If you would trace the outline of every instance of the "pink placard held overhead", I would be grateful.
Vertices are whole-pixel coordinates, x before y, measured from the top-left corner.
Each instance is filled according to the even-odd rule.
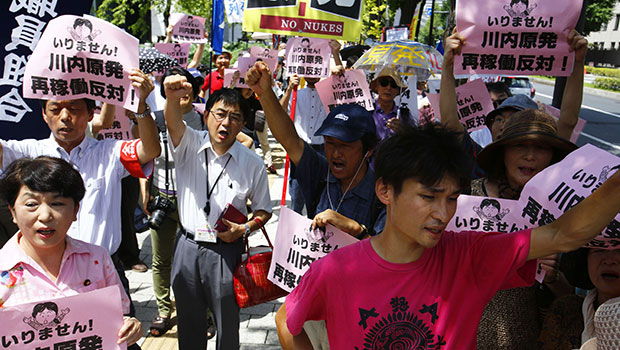
[[[282,206],[274,245],[274,249],[268,277],[271,282],[283,289],[290,292],[295,288],[312,263],[335,250],[359,241],[350,235],[328,224],[324,231],[319,229],[311,230],[312,221],[306,217],[298,214],[292,210]]]
[[[198,43],[205,43],[209,41],[204,36],[205,18],[202,17],[178,13],[170,14],[169,23],[173,25],[172,39],[179,42]]]
[[[99,101],[121,106],[132,111],[137,111],[139,98],[138,92],[131,86],[131,82],[128,78],[131,68],[139,68],[138,53],[138,40],[117,27],[98,18],[86,15],[82,17],[69,15],[55,18],[49,22],[39,42],[25,66],[23,92],[25,97],[41,99],[66,100],[86,97]]]
[[[156,49],[162,53],[167,55],[176,60],[179,65],[184,68],[187,68],[189,55],[191,44],[189,43],[155,43],[154,45]],[[166,71],[154,71],[153,74],[156,75],[163,75]]]
[[[258,46],[251,46],[250,49],[250,57],[254,57],[261,60],[266,62],[273,73],[276,70],[278,58],[278,50],[260,47]]]
[[[293,37],[287,42],[286,53],[286,70],[289,76],[295,74],[301,77],[318,78],[326,77],[329,75],[331,48],[327,39],[312,38],[304,37]]]
[[[328,78],[322,80],[315,84],[319,96],[324,107],[324,110],[328,112],[338,105],[356,103],[370,111],[374,110],[373,99],[364,72],[360,70],[345,71],[344,75],[332,75]]]
[[[224,72],[224,87],[228,88],[232,87],[239,88],[249,88],[249,86],[245,84],[245,75],[241,75],[238,69],[234,69],[226,68]],[[235,81],[233,87],[233,80]],[[238,58],[240,59],[244,57]]]
[[[582,0],[547,1],[539,0],[498,0],[494,1],[478,0],[458,0],[456,11],[457,30],[466,37],[466,42],[460,55],[455,56],[454,70],[456,75],[463,74],[535,75],[569,76],[572,72],[574,57],[574,53],[569,52],[569,46],[567,42],[567,35],[575,26],[581,10]]]
[[[484,83],[482,79],[477,79],[462,85],[456,87],[457,107],[457,111],[459,120],[467,130],[467,132],[471,132],[480,129],[486,128],[485,121],[485,116],[494,109],[492,101]],[[428,95],[435,118],[441,118],[439,111],[439,94],[430,94]]]
[[[123,323],[120,289],[116,286],[104,288],[63,298],[45,300],[0,308],[0,318],[2,322],[0,333],[3,349],[90,349],[115,350],[126,349],[126,343],[118,345],[118,333]]]

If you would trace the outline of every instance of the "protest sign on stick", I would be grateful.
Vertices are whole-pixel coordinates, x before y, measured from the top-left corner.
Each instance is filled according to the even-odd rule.
[[[356,103],[370,111],[374,110],[374,106],[372,96],[364,72],[360,70],[348,70],[342,75],[333,75],[316,83],[316,90],[327,113],[338,105]]]
[[[167,55],[175,60],[180,67],[187,68],[189,55],[191,44],[189,43],[155,43],[154,45],[156,49],[162,53]],[[166,71],[154,71],[153,74],[156,75],[163,75]]]
[[[268,279],[276,285],[285,290],[290,292],[298,285],[303,275],[309,268],[311,263],[323,257],[336,249],[355,243],[357,239],[329,224],[323,229],[311,229],[311,220],[283,206],[281,208],[273,254]]]
[[[484,83],[482,79],[477,79],[456,87],[457,105],[457,111],[459,120],[468,133],[480,129],[486,128],[485,121],[485,116],[494,109],[492,101]],[[441,118],[439,111],[439,94],[430,94],[428,95],[435,118]]]
[[[64,100],[68,99],[87,98],[122,106],[136,113],[140,97],[128,77],[131,69],[139,67],[138,56],[138,40],[112,24],[88,15],[83,17],[66,15],[53,19],[48,25],[25,68],[23,91],[25,97],[44,99]]]
[[[458,0],[456,11],[456,20],[457,30],[466,37],[467,44],[463,46],[461,54],[455,57],[454,70],[456,75],[467,74],[534,75],[568,76],[572,72],[574,53],[570,52],[566,36],[575,26],[581,11],[583,0],[567,0],[562,2],[560,7],[556,1],[525,1],[503,0],[492,1],[470,0]]]
[[[329,74],[331,51],[328,40],[324,39],[308,38],[294,37],[288,41],[286,49],[286,69],[289,76],[296,74],[301,77],[318,78],[327,77]]]
[[[194,43],[207,43],[208,39],[204,36],[205,18],[198,16],[189,15],[180,13],[174,13],[170,15],[169,21],[172,26],[173,24],[172,39],[179,42]]]
[[[126,343],[118,345],[118,332],[123,324],[120,289],[117,285],[67,297],[45,300],[0,308],[0,318],[3,324],[0,334],[2,341],[2,348],[9,349],[90,349],[113,350],[126,349]]]

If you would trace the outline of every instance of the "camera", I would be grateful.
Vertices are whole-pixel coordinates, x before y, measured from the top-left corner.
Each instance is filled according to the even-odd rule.
[[[176,210],[176,206],[174,202],[164,197],[157,195],[154,199],[149,202],[147,206],[147,210],[151,213],[151,215],[148,221],[149,227],[155,230],[159,229],[165,217],[172,211]]]

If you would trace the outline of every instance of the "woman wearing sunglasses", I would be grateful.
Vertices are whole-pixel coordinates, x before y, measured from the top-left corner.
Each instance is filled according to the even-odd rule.
[[[403,120],[412,125],[414,124],[412,117],[407,107],[400,107],[400,119],[399,116],[399,107],[394,101],[396,97],[407,89],[407,87],[398,74],[393,68],[385,67],[380,71],[375,79],[371,81],[370,86],[371,90],[377,94],[377,98],[373,115],[377,133],[377,137],[382,140],[392,135],[398,128]]]

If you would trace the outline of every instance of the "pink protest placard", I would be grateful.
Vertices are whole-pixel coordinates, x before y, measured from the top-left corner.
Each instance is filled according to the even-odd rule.
[[[360,70],[345,71],[344,75],[332,75],[328,78],[322,80],[315,84],[319,96],[324,107],[325,111],[330,111],[338,105],[352,103],[356,103],[370,111],[374,109],[372,96],[364,72]]]
[[[532,75],[566,76],[571,75],[575,53],[570,53],[566,35],[575,27],[583,4],[582,0],[566,0],[561,2],[537,0],[498,0],[494,1],[472,0],[458,0],[456,11],[457,30],[464,35],[467,41],[463,47],[461,55],[455,57],[454,70],[456,75],[465,74]]]
[[[295,288],[312,263],[339,248],[358,242],[356,238],[328,224],[323,231],[319,229],[311,230],[311,220],[283,206],[281,208],[272,259],[268,279],[276,285],[289,292]]]
[[[457,206],[457,210],[451,221],[447,225],[446,230],[455,232],[466,231],[491,232],[511,233],[538,226],[536,225],[528,224],[521,216],[518,210],[519,202],[515,200],[474,196],[462,195],[458,197]],[[545,270],[539,267],[536,278],[540,282],[544,280]]]
[[[459,196],[457,210],[446,230],[459,231],[477,231],[512,232],[526,228],[533,228],[548,224],[554,221],[571,208],[579,203],[595,190],[620,167],[620,158],[590,144],[586,144],[565,157],[562,161],[546,168],[529,180],[522,190],[519,200],[508,200],[493,198],[488,199],[496,200],[498,205],[482,202],[486,197]],[[585,246],[613,249],[620,249],[620,213],[603,231]],[[500,219],[485,224],[482,214]]]
[[[426,94],[428,95],[419,101],[418,112],[418,125],[422,126],[423,125],[430,122],[435,122],[439,120],[439,115],[432,107],[430,100],[430,94]],[[436,105],[438,105],[438,98],[439,98],[438,94],[434,94],[437,95],[437,100]]]
[[[68,15],[55,18],[49,22],[25,68],[23,90],[24,96],[29,98],[63,100],[81,98],[87,98],[122,106],[133,111],[137,111],[139,96],[137,91],[132,87],[128,76],[131,69],[139,67],[138,56],[138,40],[117,27],[103,20],[87,15],[83,17]]]
[[[132,131],[132,124],[130,120],[125,113],[125,109],[119,106],[116,106],[115,117],[112,127],[107,129],[103,129],[99,131],[98,139],[106,139],[129,140],[134,139]]]
[[[184,68],[187,68],[189,55],[191,44],[189,43],[155,43],[154,45],[156,49],[162,53],[167,55],[176,60],[178,64]],[[153,74],[156,75],[162,75],[166,72],[162,71],[154,71]]]
[[[287,42],[286,53],[286,68],[288,75],[298,74],[301,77],[318,78],[327,77],[329,74],[331,49],[329,45],[329,41],[325,39],[303,37],[293,37]]]
[[[477,79],[462,85],[456,87],[457,107],[458,117],[460,122],[466,128],[467,132],[485,128],[485,116],[494,109],[492,101],[484,83],[482,79]],[[429,94],[428,96],[432,108],[435,112],[434,116],[440,119],[439,106],[439,94]]]
[[[536,224],[540,225],[550,223],[581,201],[595,190],[620,167],[620,158],[590,144],[586,144],[570,154],[562,161],[547,168],[532,178],[523,189],[519,201],[519,211],[524,219],[531,224]],[[615,249],[620,248],[620,214],[618,214],[612,222],[596,237],[585,246],[591,247]]]
[[[205,18],[198,16],[189,15],[180,13],[174,13],[170,15],[169,23],[173,25],[172,39],[179,42],[198,43],[205,43],[209,41],[205,37]]]
[[[10,349],[90,349],[115,350],[126,349],[126,343],[118,345],[118,333],[123,323],[120,289],[116,286],[109,287],[68,297],[46,300],[0,308],[0,317],[2,324],[0,331],[3,348]]]
[[[232,69],[226,68],[224,72],[224,87],[230,88],[231,86],[239,88],[250,88],[245,83],[245,75],[241,75],[238,69]],[[245,57],[240,57],[239,60],[240,60]],[[248,68],[246,66],[246,73]],[[232,85],[234,80],[234,86]]]
[[[576,142],[585,126],[586,122],[587,121],[583,119],[579,117],[576,125],[571,135],[570,140],[571,142],[576,143]],[[550,105],[545,104],[545,112],[552,116],[553,116],[556,121],[556,123],[560,116],[560,110]]]
[[[250,57],[254,57],[261,60],[266,62],[271,72],[275,72],[277,67],[278,57],[278,50],[260,47],[258,46],[251,46],[250,49]]]

